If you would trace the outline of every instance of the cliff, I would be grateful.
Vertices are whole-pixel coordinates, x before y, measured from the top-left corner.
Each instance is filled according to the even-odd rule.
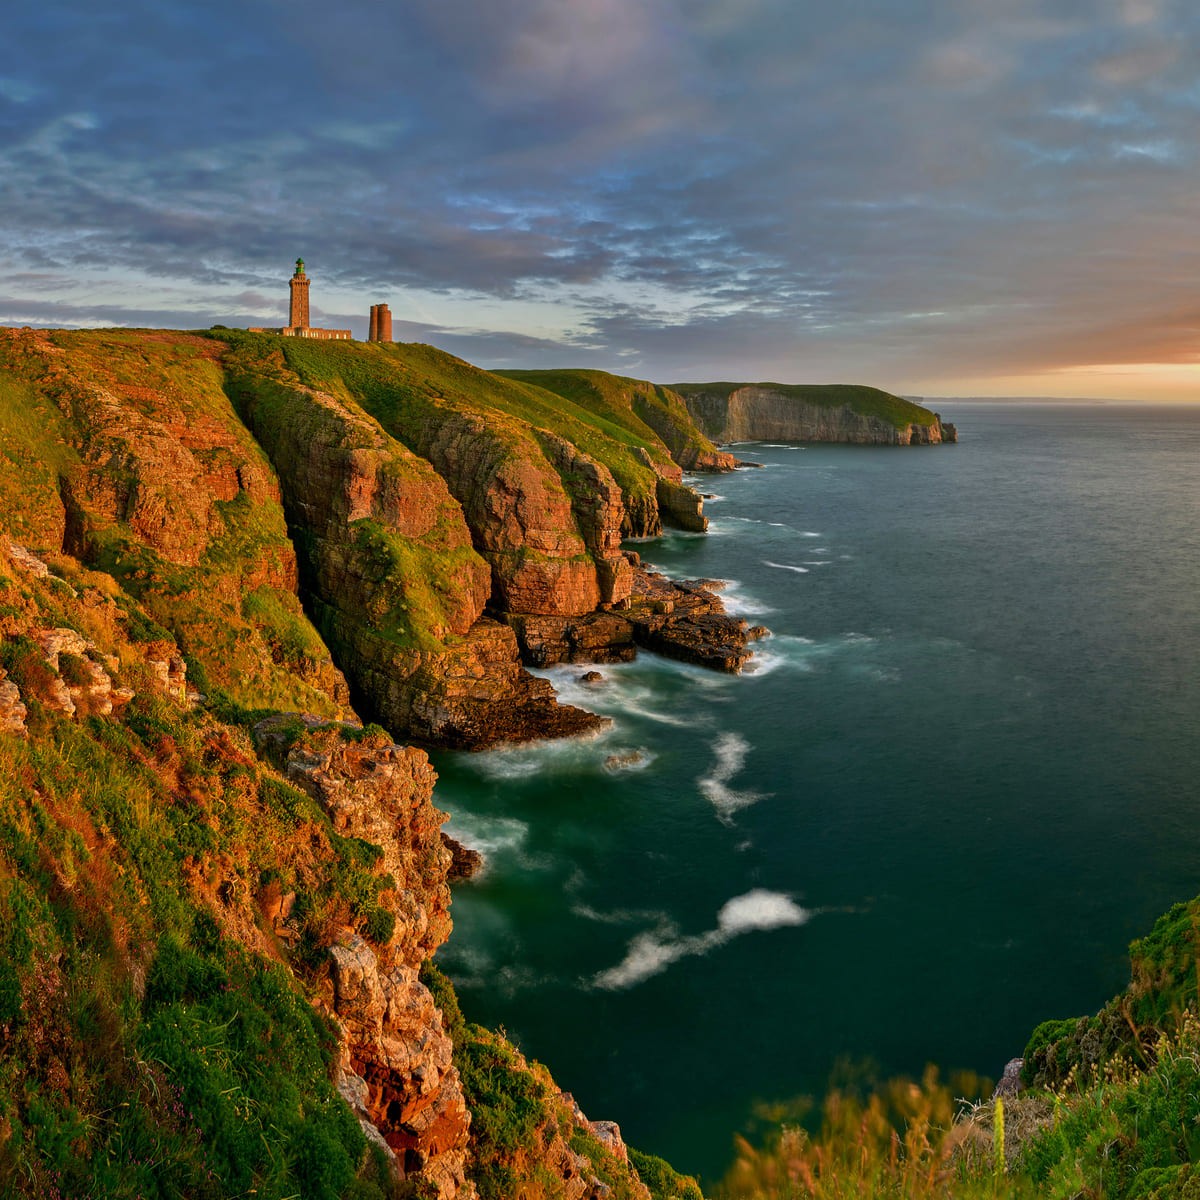
[[[619,546],[623,535],[657,533],[665,520],[703,530],[702,504],[655,433],[620,427],[605,415],[528,383],[500,378],[429,347],[309,342],[225,331],[206,337],[157,331],[42,332],[9,330],[0,337],[0,441],[7,528],[37,551],[62,552],[112,575],[161,631],[174,636],[197,689],[221,705],[379,719],[396,733],[425,743],[466,747],[582,732],[600,725],[597,717],[556,703],[550,685],[524,671],[510,617],[582,618],[630,605],[635,573]]]
[[[679,470],[722,471],[733,469],[737,464],[734,456],[718,450],[695,425],[681,396],[671,390],[652,383],[593,370],[499,371],[503,376],[533,384],[571,401],[634,435],[651,449],[654,469],[663,476],[678,481]]]
[[[718,442],[762,441],[827,442],[891,445],[937,444],[958,439],[954,425],[942,423],[938,414],[878,389],[848,385],[802,385],[714,383],[673,385],[699,429]]]
[[[666,644],[728,670],[741,666],[750,632],[700,587],[681,605],[642,594],[677,585],[651,580],[620,547],[621,534],[660,528],[664,514],[701,525],[700,501],[655,439],[620,434],[587,410],[534,386],[497,378],[427,347],[288,344],[244,334],[9,331],[0,334],[0,1181],[11,1195],[509,1196],[516,1190],[569,1200],[694,1194],[666,1165],[647,1159],[656,1185],[648,1191],[612,1122],[589,1122],[542,1068],[530,1065],[499,1035],[461,1023],[450,986],[429,972],[429,958],[450,932],[448,879],[452,864],[425,752],[394,739],[463,746],[587,731],[600,719],[564,705],[522,665],[521,621],[592,624],[579,655],[623,653],[648,616]],[[529,1103],[530,1122],[509,1125],[513,1097]]]
[[[434,773],[423,750],[396,744],[381,728],[294,714],[230,723],[192,689],[178,644],[114,578],[59,552],[44,557],[0,537],[0,1192],[14,1196],[236,1195],[497,1197],[496,1180],[535,1180],[539,1196],[648,1198],[618,1134],[574,1111],[543,1070],[533,1071],[499,1035],[463,1025],[448,983],[427,973],[429,957],[450,933],[449,851],[433,801]],[[537,1120],[503,1136],[511,1095],[534,1089]]]

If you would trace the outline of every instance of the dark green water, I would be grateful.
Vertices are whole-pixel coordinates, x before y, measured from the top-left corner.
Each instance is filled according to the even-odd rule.
[[[598,740],[440,759],[439,803],[453,813],[449,831],[489,852],[489,871],[454,894],[455,937],[439,956],[472,1019],[505,1027],[529,1054],[546,1062],[590,1116],[618,1119],[629,1142],[711,1179],[724,1169],[755,1102],[822,1092],[837,1059],[872,1060],[883,1073],[919,1072],[927,1061],[997,1075],[1040,1019],[1093,1011],[1128,978],[1124,947],[1173,902],[1200,892],[1200,408],[962,406],[956,448],[740,447],[768,469],[709,479],[711,535],[674,535],[638,548],[670,574],[734,579],[729,596],[774,631],[755,674],[730,679],[644,656],[589,689],[575,667],[550,673],[562,692],[616,718],[615,730]],[[646,756],[641,769],[610,772],[604,759],[627,749]]]

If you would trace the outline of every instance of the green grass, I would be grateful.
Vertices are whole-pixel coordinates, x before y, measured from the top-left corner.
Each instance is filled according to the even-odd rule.
[[[716,448],[695,426],[681,398],[669,389],[647,382],[595,370],[558,370],[501,371],[496,374],[552,392],[586,410],[610,426],[617,426],[631,433],[639,444],[647,447],[656,461],[666,464],[672,460],[690,469],[701,456],[716,454]]]
[[[659,438],[641,436],[610,414],[595,411],[537,386],[481,370],[432,347],[415,344],[364,347],[340,343],[321,343],[290,339],[283,349],[288,364],[305,383],[356,401],[392,434],[419,454],[429,457],[447,414],[485,416],[489,432],[502,456],[518,455],[548,474],[553,470],[538,446],[538,431],[543,430],[562,438],[608,468],[627,499],[627,505],[636,506],[654,495],[655,472],[637,459],[637,450],[666,461]],[[584,500],[571,478],[561,476],[561,484],[576,502]],[[469,500],[456,490],[455,495],[469,507]],[[480,475],[481,485],[489,481],[489,475]]]
[[[52,580],[4,578],[0,596],[32,630],[52,620],[88,630],[101,652],[121,658],[120,679],[137,693],[117,717],[63,718],[43,703],[55,676],[29,635],[0,638],[0,660],[27,703],[29,737],[0,736],[0,1193],[8,1197],[219,1197],[236,1196],[383,1199],[386,1180],[367,1152],[359,1124],[331,1084],[332,1030],[308,1001],[309,972],[325,960],[330,930],[349,923],[377,941],[390,935],[394,916],[379,900],[396,883],[380,872],[381,848],[337,834],[323,808],[260,764],[245,733],[161,696],[119,621],[109,626]],[[292,952],[256,931],[255,892],[269,881],[297,895],[299,943]],[[250,931],[253,945],[275,947],[277,962],[237,940],[233,930]],[[121,609],[133,617],[139,605],[125,594]],[[66,657],[67,674],[84,664]]]
[[[0,338],[0,510],[0,520],[14,539],[34,550],[57,549],[61,544],[63,518],[58,486],[58,474],[77,462],[77,453],[69,439],[69,427],[56,405],[35,385],[36,367],[15,354],[12,344]]]

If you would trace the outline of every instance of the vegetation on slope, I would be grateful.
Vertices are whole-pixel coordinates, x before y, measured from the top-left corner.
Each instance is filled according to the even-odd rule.
[[[197,337],[141,331],[38,332],[12,330],[0,335],[0,487],[4,528],[34,551],[67,551],[114,576],[159,628],[170,630],[194,665],[194,681],[245,707],[299,708],[337,716],[346,702],[345,687],[295,595],[295,559],[269,463],[230,406],[212,343]]]
[[[148,620],[130,600],[116,604],[112,577],[77,571],[69,583],[20,571],[0,552],[0,663],[26,703],[28,735],[0,734],[0,1193],[15,1196],[224,1197],[234,1195],[382,1198],[382,1178],[356,1120],[330,1083],[331,1032],[283,961],[283,948],[256,922],[247,899],[269,875],[306,897],[305,939],[319,945],[326,922],[358,901],[362,872],[360,848],[337,837],[321,809],[259,765],[245,733],[163,694],[141,646],[128,640],[129,625]],[[52,703],[61,674],[44,658],[36,633],[47,625],[75,629],[134,694],[118,715],[63,715]]]
[[[484,371],[433,347],[419,344],[378,345],[364,349],[343,343],[291,340],[285,346],[288,364],[306,384],[353,398],[381,422],[389,432],[417,452],[425,455],[447,413],[484,416],[492,433],[516,439],[517,446],[527,445],[542,429],[562,438],[608,468],[625,496],[626,507],[635,512],[653,507],[657,473],[635,453],[639,450],[666,466],[670,463],[657,438],[647,439],[606,414],[593,412],[572,400],[532,385]],[[577,497],[577,481],[565,476],[562,484]]]
[[[680,396],[668,389],[649,382],[618,376],[598,370],[567,369],[563,370],[505,370],[496,374],[550,391],[611,422],[628,430],[643,442],[660,445],[663,466],[673,461],[686,469],[707,467],[720,457],[720,452],[695,426]]]
[[[389,435],[357,407],[343,408],[302,388],[284,365],[278,339],[242,338],[226,363],[227,389],[277,469],[311,604],[324,615],[323,632],[327,639],[337,638],[339,621],[368,623],[374,635],[406,648],[438,652],[455,635],[465,634],[479,615],[488,592],[487,569],[473,549],[460,509],[430,466]],[[356,481],[365,493],[352,510],[344,495]]]

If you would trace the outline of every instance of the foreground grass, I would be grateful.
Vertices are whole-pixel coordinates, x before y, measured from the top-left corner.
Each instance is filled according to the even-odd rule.
[[[1095,1016],[1045,1023],[1036,1029],[1025,1052],[1026,1089],[1013,1098],[965,1103],[961,1081],[944,1084],[931,1067],[921,1080],[895,1080],[866,1096],[832,1090],[815,1122],[781,1126],[757,1146],[738,1140],[735,1164],[715,1194],[716,1200],[848,1200],[852,1197],[884,1197],[899,1200],[972,1200],[984,1197],[1044,1197],[1050,1200],[1193,1200],[1200,1195],[1200,1022],[1195,1015],[1200,985],[1200,899],[1174,906],[1147,936],[1131,944],[1131,983]]]

